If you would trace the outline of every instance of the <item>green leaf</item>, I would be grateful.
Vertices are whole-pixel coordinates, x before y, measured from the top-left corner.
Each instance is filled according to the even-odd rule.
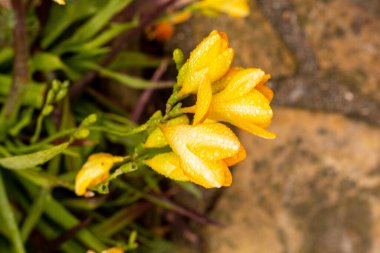
[[[58,54],[61,54],[68,51],[68,49],[71,49],[73,45],[78,45],[79,43],[83,43],[90,40],[92,38],[102,29],[107,25],[108,25],[113,16],[119,12],[129,4],[133,0],[120,0],[116,1],[104,1],[108,3],[97,11],[95,15],[93,16],[77,29],[71,37],[56,47],[53,51]]]
[[[87,40],[91,38],[96,34],[106,25],[107,25],[113,16],[127,6],[132,0],[120,0],[116,1],[107,1],[107,5],[96,13],[93,17],[89,20],[77,30],[70,40],[73,41],[83,41]]]
[[[131,88],[139,89],[154,88],[163,88],[172,87],[174,83],[175,82],[167,81],[163,81],[153,82],[145,80],[141,78],[135,77],[130,76],[130,75],[119,73],[113,71],[99,66],[93,63],[87,62],[88,63],[83,63],[83,66],[86,66],[91,69],[96,70],[102,75],[104,76],[115,80],[122,84]]]
[[[33,170],[20,170],[15,172],[22,177],[26,179],[30,182],[38,186],[45,188],[57,187],[58,186],[63,187],[70,190],[74,190],[74,186],[65,180],[64,180],[53,175],[50,175],[46,173]]]
[[[163,59],[156,58],[140,52],[134,51],[125,51],[123,52],[118,54],[118,55],[115,59],[109,66],[110,69],[117,70],[124,69],[132,67],[158,67]]]
[[[61,227],[65,230],[71,229],[72,228],[80,223],[80,220],[77,218],[58,201],[51,197],[46,200],[44,213],[49,219]],[[90,248],[100,252],[105,249],[105,245],[91,232],[88,229],[84,228],[75,234],[75,238],[76,238],[88,248]],[[34,199],[36,199],[39,192],[37,187],[35,187],[26,181],[22,181],[20,180],[32,197]],[[73,252],[78,252],[76,251],[70,251]]]
[[[110,237],[116,234],[140,216],[152,206],[147,203],[136,203],[131,205],[120,210],[112,216],[107,218],[102,222],[95,225],[92,230],[95,234],[107,237]]]
[[[41,44],[43,48],[49,47],[56,39],[64,33],[67,28],[68,28],[76,22],[84,19],[92,15],[97,12],[104,7],[107,3],[107,1],[101,0],[75,0],[71,1],[67,1],[67,4],[63,7],[53,3],[49,17],[49,19],[41,37],[43,42]]]
[[[52,198],[48,199],[45,211],[45,213],[48,217],[59,225],[63,228],[67,230],[72,228],[81,222],[71,213],[59,202]],[[78,232],[75,236],[77,239],[88,247],[100,252],[100,251],[104,250],[105,246],[90,230],[86,229],[82,229],[82,230]]]
[[[6,233],[12,242],[14,249],[15,253],[24,253],[25,251],[22,241],[20,232],[18,228],[14,214],[11,206],[9,202],[5,188],[1,171],[0,172],[0,204],[1,208],[0,209],[0,213],[2,224],[3,229],[7,232]]]
[[[23,93],[23,97],[21,101],[22,105],[31,106],[35,108],[40,108],[43,104],[44,95],[46,88],[46,84],[36,83],[33,82],[28,84],[25,88],[25,92]],[[12,77],[7,75],[1,75],[0,73],[0,97],[3,96],[7,96],[11,89]]]
[[[81,75],[66,65],[60,58],[60,57],[54,54],[42,52],[34,55],[32,59],[32,73],[35,71],[40,71],[47,72],[57,70],[63,70],[66,74],[71,80],[75,80],[79,78],[80,76]]]
[[[16,170],[21,170],[35,167],[36,166],[40,165],[48,161],[57,155],[61,153],[69,146],[69,142],[66,142],[48,149],[29,154],[9,157],[3,158],[0,159],[0,166],[1,166],[7,169]]]
[[[63,63],[60,58],[56,55],[49,53],[41,52],[36,54],[35,54],[32,59],[32,67],[33,71],[50,71],[59,69],[63,69],[65,67]]]
[[[30,234],[40,219],[42,214],[44,211],[47,200],[50,196],[50,190],[48,189],[41,189],[39,194],[38,195],[38,196],[34,201],[33,205],[29,208],[28,209],[28,213],[23,223],[21,230],[21,235],[23,242],[26,242]]]
[[[81,47],[80,46],[79,51],[84,50],[97,48],[103,45],[112,39],[120,33],[135,27],[138,25],[138,21],[139,20],[135,19],[133,21],[126,23],[114,23],[110,25],[110,28],[103,32],[95,38],[86,43]]]
[[[4,63],[9,61],[13,58],[14,54],[14,52],[12,48],[10,47],[5,47],[7,48],[2,48],[0,51],[0,65],[4,64]]]

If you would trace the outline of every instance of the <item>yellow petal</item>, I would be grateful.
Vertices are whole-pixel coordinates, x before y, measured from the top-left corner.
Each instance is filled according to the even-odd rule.
[[[233,124],[238,121],[248,121],[256,124],[262,127],[267,127],[271,122],[273,115],[272,110],[266,97],[261,93],[255,89],[246,95],[227,102],[224,102],[220,100],[213,100],[210,106],[209,113],[209,117],[212,119],[229,122]]]
[[[120,156],[114,156],[108,153],[96,153],[89,156],[87,161],[96,161],[103,164],[103,165],[106,168],[110,169],[113,165],[113,163],[119,162],[123,161],[124,158]]]
[[[198,156],[203,159],[212,160],[221,160],[226,158],[231,157],[238,153],[239,149],[241,145],[236,135],[226,126],[222,124],[218,123],[210,123],[206,124],[203,124],[193,127],[191,131],[186,134],[187,139],[186,142],[187,146],[192,152]]]
[[[189,58],[179,71],[177,78],[178,82],[178,85],[182,87],[178,94],[179,97],[183,97],[189,94],[196,93],[199,87],[206,77],[211,82],[215,81],[223,76],[229,68],[231,64],[233,56],[233,49],[228,48],[228,39],[226,34],[221,32],[213,31],[191,52]]]
[[[225,88],[228,84],[234,78],[236,74],[242,70],[242,68],[238,67],[234,67],[230,68],[224,77],[212,83],[213,94],[215,94],[219,92]]]
[[[75,193],[79,196],[81,196],[85,194],[86,190],[92,183],[92,182],[97,180],[102,177],[105,173],[107,173],[104,169],[99,163],[95,163],[89,162],[86,167],[83,167],[77,175],[76,177],[75,184]]]
[[[268,100],[269,104],[272,100],[274,95],[273,90],[268,87],[264,85],[256,88],[256,89],[262,93]]]
[[[179,97],[184,97],[189,94],[193,94],[197,93],[198,90],[201,83],[202,83],[206,76],[207,72],[207,68],[204,68],[200,70],[195,72],[191,71],[187,72],[183,82],[182,87],[178,94]]]
[[[255,86],[260,83],[265,76],[265,72],[260,69],[250,68],[252,69],[242,69],[237,72],[229,72],[233,77],[229,79],[228,85],[220,92],[214,96],[214,100],[222,103],[245,95],[252,91]],[[229,77],[224,77],[227,78]]]
[[[229,169],[224,161],[209,161],[201,159],[189,151],[188,153],[181,157],[180,162],[181,160],[181,166],[184,172],[189,178],[189,180],[206,188],[218,188],[225,185],[228,180],[226,177],[226,172]]]
[[[169,145],[168,144],[160,128],[156,128],[148,137],[144,145],[145,148],[152,148],[165,147],[163,146]],[[189,120],[187,116],[183,115],[181,116],[168,121],[165,125],[168,125],[189,124]]]
[[[193,123],[194,125],[198,124],[205,120],[208,111],[210,106],[212,97],[212,93],[211,84],[208,79],[204,79],[204,80],[200,85],[198,91],[196,104],[196,108]]]
[[[264,129],[252,123],[246,121],[242,121],[240,122],[236,122],[235,125],[240,128],[255,135],[268,139],[273,139],[277,136],[275,134]]]
[[[189,178],[186,176],[181,168],[180,164],[180,160],[178,156],[172,152],[168,153],[160,154],[150,159],[144,161],[147,165],[160,174],[177,181],[189,181]]]
[[[211,82],[213,82],[219,79],[225,75],[230,67],[231,64],[234,56],[234,50],[231,48],[229,48],[222,52],[215,58],[208,59],[208,67],[207,76]]]
[[[227,166],[232,166],[245,159],[246,157],[246,151],[243,145],[240,145],[240,147],[238,151],[234,156],[226,158],[223,160],[226,162]]]
[[[108,172],[112,167],[114,163],[123,161],[123,157],[115,156],[110,155],[112,154],[102,153],[98,153],[90,156],[86,162],[76,176],[75,185],[75,193],[80,196],[85,194],[87,188],[91,185],[95,185],[99,183],[103,179],[108,176]]]
[[[202,41],[190,54],[189,60],[189,68],[195,71],[200,69],[208,65],[211,59],[216,58],[221,52],[225,50],[229,43],[222,43],[222,40],[227,40],[224,38],[224,34],[222,38],[221,33],[214,30],[204,39]]]
[[[196,109],[196,105],[194,105],[190,107],[183,107],[180,109],[181,113],[195,113]]]
[[[242,18],[248,16],[250,12],[249,6],[247,2],[247,0],[204,0],[198,5],[202,8],[209,8],[216,11],[225,13],[233,17],[238,18]]]
[[[227,166],[225,167],[224,168],[224,184],[223,182],[222,186],[230,186],[232,183],[232,176],[231,172]]]

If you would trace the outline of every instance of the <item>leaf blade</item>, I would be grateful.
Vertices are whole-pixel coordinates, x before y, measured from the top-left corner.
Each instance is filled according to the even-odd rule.
[[[9,157],[3,158],[0,159],[0,166],[4,167],[4,168],[12,170],[21,170],[35,167],[44,163],[48,161],[57,155],[61,153],[69,146],[70,142],[66,142],[48,149],[29,154]]]

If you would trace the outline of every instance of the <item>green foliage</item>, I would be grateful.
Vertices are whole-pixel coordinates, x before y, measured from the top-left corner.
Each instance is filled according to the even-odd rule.
[[[15,26],[15,16],[12,10],[0,9],[0,98],[1,109],[0,120],[0,225],[0,252],[42,252],[48,247],[51,252],[86,252],[89,248],[99,252],[107,248],[118,246],[129,252],[168,252],[174,245],[136,223],[147,211],[158,217],[163,212],[155,212],[153,205],[191,218],[193,214],[188,213],[166,198],[160,188],[163,178],[144,168],[143,160],[156,154],[168,151],[168,147],[146,150],[142,144],[146,137],[161,123],[180,115],[180,106],[174,93],[169,101],[166,113],[156,112],[145,124],[137,125],[129,119],[130,113],[111,96],[107,96],[93,86],[77,97],[73,96],[72,89],[90,73],[96,73],[104,79],[110,79],[122,86],[134,89],[173,87],[173,82],[146,80],[139,75],[144,68],[158,68],[163,59],[140,52],[136,44],[127,49],[120,50],[108,64],[103,64],[113,49],[113,44],[119,35],[125,35],[133,29],[145,30],[140,17],[145,10],[134,13],[134,8],[128,9],[133,0],[66,0],[67,4],[62,6],[44,1],[27,1],[24,24],[26,32],[26,61],[22,67],[27,73],[20,73],[13,67],[20,53],[12,45]],[[101,151],[125,154],[124,161],[113,168],[109,177],[91,190],[99,193],[111,193],[108,195],[97,195],[92,198],[78,198],[73,195],[75,176],[90,154]],[[201,192],[191,184],[180,183],[179,186],[200,199]],[[39,245],[31,235],[34,231],[46,240],[47,245]],[[178,68],[183,64],[184,58],[182,52],[176,51],[175,62]],[[10,114],[4,110],[7,100],[14,104]],[[131,19],[114,19],[121,11]],[[20,90],[19,96],[11,96],[15,88]],[[133,36],[126,39],[125,43],[136,40]],[[135,95],[131,94],[122,100],[131,100]],[[161,227],[155,221],[150,227]],[[104,82],[101,86],[106,86],[108,82]]]
[[[65,142],[65,143],[55,146],[52,147],[48,149],[29,154],[25,155],[13,156],[0,159],[0,166],[1,166],[7,169],[16,170],[29,169],[42,164],[48,161],[57,155],[61,153],[62,153],[62,151],[68,147],[69,143],[70,142]]]

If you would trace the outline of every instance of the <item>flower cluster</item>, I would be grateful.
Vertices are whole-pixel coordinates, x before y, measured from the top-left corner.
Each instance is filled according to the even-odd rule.
[[[190,181],[208,188],[226,186],[231,184],[232,178],[228,167],[244,159],[246,155],[244,148],[236,136],[229,128],[217,121],[227,122],[251,133],[268,139],[275,138],[275,134],[265,130],[270,125],[273,113],[270,105],[273,95],[273,91],[264,84],[271,77],[259,69],[251,68],[247,69],[231,67],[234,51],[229,46],[228,39],[225,33],[212,31],[191,53],[189,58],[179,70],[178,78],[179,91],[177,95],[182,98],[194,93],[198,97],[193,107],[182,108],[182,113],[194,113],[193,124],[189,124],[187,116],[183,116],[160,126],[160,128],[151,134],[146,143],[146,147],[157,147],[168,145],[172,148],[172,152],[161,154],[145,161],[146,164],[159,173],[172,179],[182,181]]]
[[[187,61],[183,63],[183,54],[177,50],[174,57],[179,71],[177,78],[177,83],[172,96],[168,101],[169,109],[163,118],[160,112],[146,123],[149,125],[149,134],[143,146],[144,150],[161,149],[163,153],[156,153],[148,157],[142,155],[141,161],[157,172],[173,180],[193,182],[207,188],[228,186],[233,182],[229,167],[243,160],[246,156],[246,151],[233,131],[221,122],[226,122],[258,136],[269,139],[275,138],[275,134],[265,130],[271,123],[273,114],[270,104],[274,94],[271,89],[264,84],[271,77],[260,69],[231,67],[234,51],[229,45],[227,34],[213,30],[191,53]],[[88,187],[97,185],[103,180],[108,177],[109,171],[115,163],[126,161],[123,157],[113,156],[109,154],[100,153],[91,156],[77,175],[75,192],[79,195],[84,195]],[[178,102],[194,93],[197,97],[195,105],[189,107],[179,108]],[[132,159],[139,160],[139,154],[135,152]],[[191,123],[188,114],[195,114]],[[170,116],[171,110],[175,110],[174,116]],[[172,151],[165,151],[168,145]]]

